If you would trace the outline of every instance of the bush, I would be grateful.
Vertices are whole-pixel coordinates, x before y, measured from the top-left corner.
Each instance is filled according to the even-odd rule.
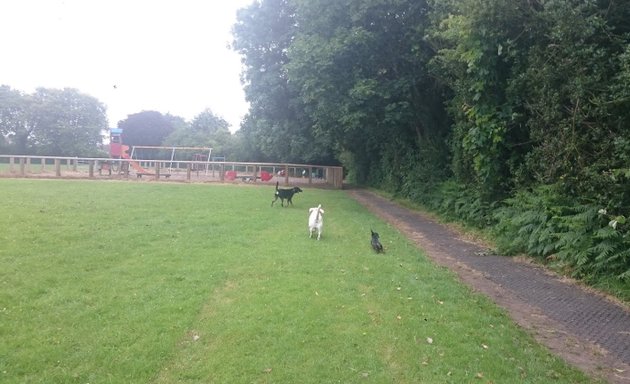
[[[425,205],[432,210],[437,212],[448,219],[461,221],[465,224],[477,228],[486,228],[494,224],[493,212],[496,208],[496,203],[487,201],[482,197],[482,193],[473,187],[450,181],[437,184],[435,189],[431,194],[427,194]]]
[[[619,279],[630,281],[630,229],[625,222],[625,217],[608,215],[606,210],[591,204],[581,204],[559,193],[557,186],[541,186],[531,191],[523,191],[504,201],[504,205],[494,213],[494,218],[497,223],[493,228],[493,232],[496,237],[498,250],[502,253],[509,254],[523,253],[544,258],[569,271],[571,275],[588,280],[597,276],[613,276]]]

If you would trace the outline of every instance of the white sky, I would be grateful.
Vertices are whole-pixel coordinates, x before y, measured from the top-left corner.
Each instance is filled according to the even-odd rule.
[[[230,123],[232,132],[238,129],[241,120],[248,108],[239,78],[241,70],[240,57],[226,46],[232,41],[231,29],[236,20],[236,10],[248,6],[254,0],[0,0],[0,83],[30,94],[38,87],[57,88],[71,87],[96,98],[107,106],[110,127],[114,127],[128,115],[146,110],[154,110],[183,117],[189,121],[207,108]]]

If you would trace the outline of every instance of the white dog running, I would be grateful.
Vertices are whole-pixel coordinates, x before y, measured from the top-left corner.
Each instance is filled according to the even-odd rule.
[[[311,238],[316,229],[318,234],[317,236],[317,240],[320,240],[323,227],[323,216],[325,210],[321,209],[321,203],[318,207],[309,209],[309,217],[308,221],[309,233],[309,238]]]

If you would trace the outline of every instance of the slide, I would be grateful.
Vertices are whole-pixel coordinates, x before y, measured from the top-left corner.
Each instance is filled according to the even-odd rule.
[[[149,172],[145,169],[138,163],[133,160],[129,162],[136,172],[140,174],[148,174]],[[122,158],[126,159],[130,159],[130,157],[128,153],[129,147],[130,146],[124,146],[123,144],[121,154]]]

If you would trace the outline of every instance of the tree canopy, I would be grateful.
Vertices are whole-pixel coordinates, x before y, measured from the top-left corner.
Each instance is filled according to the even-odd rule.
[[[210,109],[206,109],[195,117],[191,123],[183,123],[178,125],[176,129],[164,140],[164,145],[171,146],[202,147],[208,147],[213,148],[213,154],[225,154],[231,142],[231,134],[229,130],[229,123],[222,118],[214,114]]]
[[[7,86],[0,86],[0,148],[3,152],[19,154],[30,154],[68,156],[92,156],[97,154],[102,141],[102,133],[108,128],[104,105],[95,98],[81,93],[74,89],[66,88],[61,90],[55,89],[38,88],[33,94],[27,94],[14,90]]]
[[[252,107],[241,136],[254,153],[277,160],[322,158],[342,163],[351,181],[379,187],[451,213],[478,226],[501,222],[510,216],[492,216],[503,205],[521,210],[524,224],[507,235],[524,237],[523,244],[544,256],[551,253],[579,255],[582,259],[571,263],[579,271],[616,266],[630,279],[630,251],[617,251],[630,248],[630,229],[625,220],[630,212],[630,2],[615,0],[259,0],[240,12],[234,30],[234,49],[243,56],[246,95]],[[580,220],[588,220],[589,225],[577,224]]]
[[[250,104],[250,111],[241,127],[241,135],[244,145],[254,149],[260,160],[295,162],[300,161],[316,163],[333,163],[333,152],[330,141],[317,135],[311,128],[313,124],[306,111],[297,89],[289,80],[286,66],[289,62],[288,49],[295,34],[295,7],[290,0],[271,0],[260,3],[255,2],[248,8],[239,11],[237,23],[234,27],[235,40],[232,47],[242,54],[245,69],[244,78],[246,96]]]
[[[252,106],[242,135],[260,155],[281,160],[322,158],[343,163],[355,180],[410,194],[428,182],[451,179],[473,186],[487,198],[506,196],[515,188],[538,184],[560,182],[565,188],[598,197],[611,194],[595,192],[596,186],[616,191],[615,180],[605,175],[626,168],[630,110],[628,73],[630,4],[621,1],[439,0],[263,0],[240,11],[234,30],[234,49],[242,55],[247,96]]]
[[[125,145],[132,146],[161,146],[165,139],[175,131],[177,120],[162,114],[156,111],[143,111],[138,113],[132,114],[118,123],[118,128],[123,129],[122,137],[122,141]]]

